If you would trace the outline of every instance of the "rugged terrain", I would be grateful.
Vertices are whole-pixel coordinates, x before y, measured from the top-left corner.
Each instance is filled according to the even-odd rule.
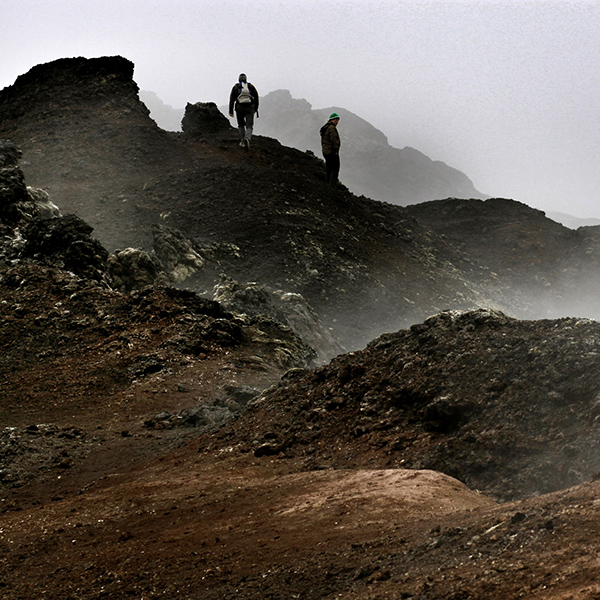
[[[196,297],[171,288],[123,295],[62,270],[25,260],[2,272],[2,340],[2,492],[0,581],[5,599],[48,598],[422,598],[597,598],[598,482],[598,323],[573,319],[524,323],[493,312],[443,313],[409,329],[382,337],[362,351],[340,356],[327,366],[307,370],[301,343],[271,322],[247,323]]]
[[[478,246],[467,246],[435,228],[423,213],[353,195],[344,187],[333,191],[325,185],[322,161],[310,153],[283,146],[275,139],[256,135],[251,152],[245,154],[236,143],[237,132],[213,104],[188,104],[186,127],[179,133],[160,130],[139,98],[132,63],[118,56],[95,59],[65,59],[36,67],[0,92],[0,136],[10,139],[23,150],[22,167],[29,185],[45,189],[65,214],[74,213],[95,228],[93,235],[111,252],[132,247],[159,254],[157,237],[165,230],[187,243],[186,256],[197,255],[199,264],[171,278],[173,283],[209,296],[223,274],[242,285],[258,283],[280,297],[286,294],[300,295],[319,320],[345,350],[358,349],[383,332],[409,326],[440,310],[490,307],[523,318],[569,315],[597,317],[595,304],[580,302],[582,310],[572,311],[569,301],[589,298],[577,286],[593,294],[597,286],[595,228],[573,231],[546,218],[543,213],[509,200],[473,201],[486,208],[475,215],[463,210],[455,228],[456,237],[479,235]],[[497,250],[510,256],[510,263],[488,262],[492,248],[484,222],[492,212],[498,237],[510,232]],[[168,265],[171,272],[180,272],[182,254]],[[456,203],[455,219],[464,200],[444,200],[451,207]],[[566,277],[563,269],[574,266]]]
[[[310,150],[320,157],[319,139],[313,133],[334,109],[345,115],[343,127],[344,143],[343,179],[345,183],[353,193],[403,206],[439,198],[451,197],[484,199],[490,196],[476,190],[466,175],[439,161],[433,161],[416,149],[408,147],[402,149],[391,147],[385,134],[344,108],[314,110],[307,100],[293,98],[289,90],[279,90],[263,95],[262,102],[267,106],[258,125],[259,132],[277,139],[283,144],[302,150]],[[161,128],[170,131],[181,131],[181,122],[185,112],[185,108],[175,108],[164,103],[155,92],[141,90],[138,95],[150,111],[151,116]],[[546,216],[572,229],[600,225],[600,220],[596,218],[582,218],[563,212],[549,211]],[[222,105],[221,110],[225,114],[228,108]]]
[[[158,130],[137,98],[131,63],[122,59],[74,59],[36,68],[0,94],[0,135],[16,139],[0,144],[0,589],[6,600],[128,598],[420,599],[475,600],[524,598],[590,600],[600,598],[598,572],[600,324],[575,314],[544,320],[517,319],[498,308],[510,307],[523,316],[548,313],[587,280],[592,292],[597,270],[595,228],[570,231],[523,205],[507,200],[447,200],[404,209],[325,188],[318,160],[261,136],[246,155],[210,105],[190,105],[181,135]],[[396,315],[370,321],[378,309],[398,306],[398,293],[404,293]],[[356,351],[343,354],[339,341],[355,343]],[[369,330],[375,339],[358,347]]]

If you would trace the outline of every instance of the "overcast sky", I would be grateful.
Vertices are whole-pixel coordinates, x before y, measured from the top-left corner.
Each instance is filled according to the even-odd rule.
[[[393,147],[411,146],[466,173],[482,193],[519,200],[542,210],[559,211],[582,217],[600,217],[600,139],[599,116],[600,80],[600,1],[519,1],[285,0],[0,0],[0,89],[8,86],[33,66],[63,57],[121,55],[135,62],[134,78],[141,89],[155,92],[166,103],[177,108],[199,101],[225,104],[239,73],[244,71],[262,94],[287,88],[295,98],[306,98],[314,108],[341,106],[361,116],[385,133]],[[260,119],[255,130],[260,135]]]

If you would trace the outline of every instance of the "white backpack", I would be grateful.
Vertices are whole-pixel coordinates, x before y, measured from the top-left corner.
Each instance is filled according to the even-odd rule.
[[[240,82],[240,91],[237,100],[238,103],[246,104],[251,103],[253,99],[247,82]]]

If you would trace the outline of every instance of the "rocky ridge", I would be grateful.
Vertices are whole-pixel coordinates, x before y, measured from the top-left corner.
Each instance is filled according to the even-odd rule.
[[[294,99],[288,90],[277,90],[265,94],[261,100],[260,119],[257,123],[257,132],[277,139],[284,145],[321,156],[321,151],[318,131],[331,113],[335,111],[344,116],[340,132],[343,142],[343,155],[341,175],[344,182],[353,193],[399,205],[405,205],[438,198],[453,197],[485,198],[490,197],[478,191],[467,176],[442,162],[432,160],[418,150],[408,147],[401,149],[390,146],[385,135],[363,119],[344,108],[336,107],[313,109],[310,103],[303,99]],[[161,128],[170,131],[180,131],[185,111],[165,105],[155,93],[141,90],[140,96]],[[221,110],[225,115],[228,109],[224,105]]]
[[[321,331],[329,331],[342,349],[358,349],[383,332],[410,326],[441,310],[489,307],[523,319],[569,315],[596,317],[594,303],[581,301],[595,296],[597,281],[593,269],[598,251],[593,227],[573,232],[520,203],[495,198],[487,201],[449,199],[431,203],[433,213],[445,214],[445,206],[464,217],[450,219],[456,226],[453,233],[437,226],[429,211],[415,207],[405,208],[354,196],[344,187],[334,191],[325,186],[322,161],[311,154],[282,146],[277,140],[257,135],[250,154],[240,153],[235,130],[212,102],[188,104],[185,129],[180,133],[162,131],[150,117],[132,78],[133,64],[120,56],[95,59],[65,59],[36,67],[0,93],[0,135],[14,141],[24,151],[21,166],[30,185],[44,189],[65,213],[74,213],[93,228],[94,235],[111,254],[146,268],[141,285],[161,276],[153,257],[159,259],[170,283],[210,297],[223,275],[243,286],[259,285],[268,290],[276,304],[278,297],[302,297],[308,312],[317,316]],[[495,242],[486,244],[489,218],[495,213]],[[126,289],[136,281],[122,281]],[[465,242],[479,236],[477,244]]]
[[[432,239],[431,233],[396,207],[353,196],[344,188],[334,192],[325,185],[322,162],[309,153],[286,148],[275,140],[257,136],[251,154],[240,156],[236,130],[208,103],[190,103],[183,133],[161,131],[149,117],[132,77],[133,64],[119,56],[97,59],[67,59],[36,67],[0,93],[0,135],[14,141],[23,151],[22,169],[31,185],[45,189],[64,212],[75,214],[93,227],[96,238],[112,253],[136,247],[150,254],[154,249],[156,227],[166,227],[201,259],[185,279],[173,282],[209,295],[223,274],[242,284],[257,282],[278,294],[300,294],[345,349],[363,344],[383,330],[396,329],[445,307],[475,308],[483,298],[494,304],[493,292],[500,288],[478,265],[461,266],[462,257],[449,247]]]
[[[444,312],[406,330],[380,337],[363,350],[339,356],[327,365],[308,371],[295,370],[286,374],[280,383],[257,399],[242,419],[219,433],[226,444],[236,443],[241,451],[302,458],[308,468],[424,468],[444,472],[502,501],[547,493],[587,481],[600,473],[600,463],[596,450],[600,442],[597,416],[600,386],[597,370],[600,353],[600,325],[595,321],[576,319],[520,321],[496,312],[482,309],[472,312]]]

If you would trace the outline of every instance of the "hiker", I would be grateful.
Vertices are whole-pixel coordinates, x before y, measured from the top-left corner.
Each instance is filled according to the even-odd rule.
[[[231,91],[229,105],[229,116],[233,118],[234,112],[234,105],[240,136],[240,146],[245,148],[248,152],[253,131],[254,113],[258,116],[259,96],[255,87],[247,81],[247,77],[244,73],[240,74],[238,83],[234,85]]]
[[[326,165],[326,181],[330,186],[335,188],[337,185],[340,167],[339,151],[341,143],[337,128],[340,118],[339,114],[334,112],[330,116],[328,122],[320,128],[322,151]]]

